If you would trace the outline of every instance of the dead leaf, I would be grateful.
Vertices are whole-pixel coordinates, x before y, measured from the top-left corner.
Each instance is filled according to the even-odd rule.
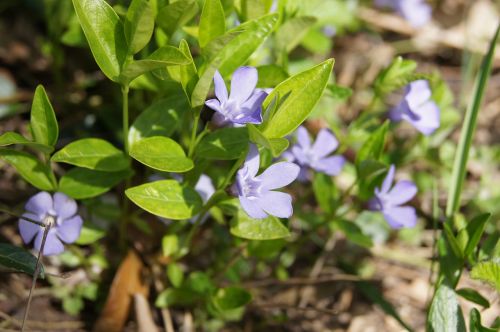
[[[157,326],[155,325],[147,299],[143,294],[138,293],[134,294],[135,313],[136,319],[138,325],[137,332],[157,332],[158,330]]]
[[[97,322],[94,327],[94,332],[118,332],[122,331],[128,318],[132,301],[132,297],[135,293],[144,295],[147,299],[148,290],[146,286],[142,281],[141,276],[141,272],[143,265],[140,259],[133,251],[129,251],[116,273],[111,286],[106,303]]]

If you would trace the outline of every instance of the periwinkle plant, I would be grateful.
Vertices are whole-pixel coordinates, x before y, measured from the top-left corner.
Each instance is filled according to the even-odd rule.
[[[99,245],[106,245],[109,252],[121,254],[133,246],[140,255],[152,255],[143,260],[156,266],[156,256],[168,264],[168,279],[154,283],[161,286],[157,306],[197,308],[201,327],[207,317],[223,320],[236,317],[251,299],[250,291],[241,286],[249,275],[286,276],[285,257],[302,254],[301,247],[313,240],[326,254],[329,240],[343,236],[354,245],[371,246],[371,234],[360,221],[363,214],[381,213],[392,229],[409,228],[429,220],[429,216],[420,212],[418,193],[425,194],[425,181],[396,180],[396,168],[433,167],[425,155],[415,157],[392,142],[398,140],[398,132],[385,120],[389,107],[383,104],[391,93],[405,87],[403,99],[388,112],[390,121],[406,121],[425,136],[432,136],[441,126],[442,100],[433,92],[435,82],[416,72],[416,62],[398,58],[378,75],[373,85],[373,100],[352,123],[344,123],[332,115],[338,104],[357,91],[337,85],[331,77],[334,61],[329,59],[305,69],[312,59],[324,58],[324,52],[299,63],[293,50],[304,38],[304,54],[315,47],[309,38],[333,38],[349,30],[327,20],[311,18],[316,14],[276,4],[262,5],[260,16],[219,0],[204,0],[201,12],[196,1],[180,0],[161,7],[161,1],[132,0],[125,14],[119,16],[105,0],[73,0],[75,13],[97,64],[103,73],[122,90],[122,128],[115,138],[110,132],[93,139],[90,132],[82,139],[59,141],[59,126],[49,98],[42,87],[37,88],[31,111],[32,138],[9,132],[0,136],[1,146],[17,145],[22,149],[0,148],[0,157],[15,168],[28,183],[40,191],[25,204],[26,213],[19,217],[19,230],[23,242],[46,255],[57,256],[65,251],[65,244],[86,243],[80,247],[71,246],[71,251],[92,255]],[[459,251],[454,278],[442,272],[439,279],[453,286],[458,271],[468,263],[475,264],[478,260],[474,253],[481,234],[463,236],[449,247]],[[425,1],[386,1],[376,3],[390,6],[416,27],[430,20],[431,9]],[[105,215],[110,229],[102,230],[103,244],[84,236],[102,216],[91,209],[111,197],[116,198],[115,213]],[[145,239],[155,239],[155,229],[165,232],[162,241],[148,246],[136,245]],[[409,147],[420,144],[423,136],[415,133],[409,139]],[[86,207],[85,224],[79,214],[77,199]],[[280,253],[258,249],[260,240],[266,249],[279,245]],[[51,224],[43,250],[41,243],[46,224]],[[306,128],[320,128],[314,140]],[[129,114],[129,94],[134,96],[133,111]],[[242,260],[258,259],[257,264],[238,264]],[[454,231],[446,229],[445,248]],[[161,217],[169,222],[152,226]],[[163,174],[151,182],[150,174]],[[307,123],[313,111],[316,121]],[[376,212],[363,212],[367,206]],[[229,253],[235,258],[225,262]]]

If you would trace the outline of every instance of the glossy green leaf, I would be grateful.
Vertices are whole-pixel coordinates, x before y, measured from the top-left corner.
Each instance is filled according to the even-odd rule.
[[[287,52],[291,51],[297,46],[298,46],[302,39],[307,33],[310,28],[314,25],[317,20],[315,17],[303,16],[295,17],[288,20],[277,30],[276,37],[276,47]]]
[[[273,0],[241,0],[241,15],[244,19],[246,21],[258,18],[270,12],[271,7],[273,3]]]
[[[495,258],[488,261],[481,262],[475,265],[472,269],[471,274],[471,278],[480,280],[489,284],[493,287],[500,293],[500,258]]]
[[[358,169],[362,161],[369,159],[375,160],[379,160],[383,152],[385,145],[386,137],[389,125],[389,121],[386,121],[383,125],[377,128],[370,136],[360,149],[356,157],[356,165]]]
[[[137,77],[147,72],[157,69],[163,69],[168,66],[177,65],[186,65],[190,63],[191,59],[187,58],[180,50],[172,46],[163,46],[144,59],[131,62],[123,69],[122,76],[124,80],[131,81]]]
[[[170,138],[160,136],[156,136],[143,139],[136,142],[132,146],[130,150],[130,156],[149,167],[162,171],[169,172],[185,172],[195,167],[191,159],[186,157],[185,152],[179,144]]]
[[[467,109],[462,127],[459,141],[453,167],[451,183],[448,193],[446,212],[446,217],[452,217],[459,207],[463,184],[465,177],[468,158],[477,122],[477,118],[490,75],[497,42],[500,32],[500,23],[492,40],[487,54],[484,58],[480,71],[475,83],[473,97]]]
[[[180,80],[181,84],[189,102],[191,102],[191,95],[198,80],[198,76],[197,69],[195,64],[190,50],[189,45],[186,40],[182,39],[180,43],[179,49],[185,56],[191,60],[190,64],[180,66],[179,70],[180,72]]]
[[[483,326],[481,322],[481,316],[479,311],[475,308],[474,308],[470,311],[469,332],[498,332],[498,329],[488,328]]]
[[[93,55],[99,67],[108,78],[118,83],[122,65],[126,57],[127,47],[123,26],[118,16],[109,4],[104,0],[73,0],[73,4],[81,26],[88,42]]]
[[[273,138],[269,139],[262,134],[258,128],[251,124],[248,124],[247,126],[250,140],[253,142],[269,149],[274,157],[278,157],[287,149],[289,145],[289,141],[285,138]]]
[[[0,146],[16,145],[16,144],[29,146],[41,152],[46,153],[50,153],[55,149],[51,146],[31,141],[21,135],[17,133],[13,132],[6,132],[0,136]]]
[[[238,159],[244,154],[246,153],[249,141],[248,128],[242,127],[240,128],[225,128],[217,130],[205,136],[196,147],[195,154],[198,157],[211,159],[226,160]]]
[[[456,293],[462,297],[485,308],[489,308],[490,306],[489,301],[485,298],[477,291],[473,289],[469,288],[463,288],[456,290]]]
[[[264,135],[269,138],[278,138],[283,137],[293,132],[310,114],[322,95],[325,88],[328,82],[334,63],[334,59],[330,59],[312,68],[291,77],[277,86],[266,99],[262,105],[265,109],[277,95],[278,97],[278,108],[272,116],[263,130]]]
[[[76,241],[75,243],[79,245],[89,245],[94,243],[106,236],[106,232],[104,230],[89,226],[89,225],[84,223],[79,237]]]
[[[258,79],[257,88],[272,88],[278,85],[289,77],[288,73],[281,67],[277,65],[272,64],[268,65],[265,65],[257,67],[258,73]]]
[[[178,28],[183,26],[193,18],[198,12],[198,6],[196,2],[192,0],[179,0],[164,7],[158,12],[156,20],[157,24],[169,35],[172,35]]]
[[[428,325],[430,331],[439,332],[447,332],[466,331],[463,314],[458,302],[456,295],[453,289],[444,283],[443,283],[438,287],[429,310]]]
[[[6,149],[0,149],[0,158],[4,160],[15,168],[22,178],[40,190],[53,191],[57,188],[55,176],[50,169],[33,155],[21,151]]]
[[[185,99],[178,95],[166,98],[156,102],[143,111],[135,120],[129,131],[129,145],[131,146],[136,142],[144,138],[156,136],[171,136],[178,124],[182,112],[186,111],[189,107]]]
[[[94,138],[85,138],[73,142],[67,145],[52,156],[51,160],[55,162],[61,162],[94,170],[105,171],[109,172],[120,171],[128,168],[129,163],[124,153],[105,140]]]
[[[32,105],[30,123],[34,141],[43,145],[54,146],[57,142],[59,131],[55,113],[48,97],[43,86],[39,84],[36,89]]]
[[[5,243],[0,243],[0,266],[4,267],[10,270],[25,273],[31,275],[35,273],[36,268],[36,264],[37,258],[27,251],[21,248]],[[44,267],[40,261],[40,275],[43,279],[44,275]]]
[[[199,195],[194,189],[183,186],[174,180],[163,180],[145,184],[127,189],[125,193],[130,200],[143,209],[158,216],[175,220],[188,219],[198,213],[202,205],[202,201]]]
[[[224,311],[231,310],[243,307],[251,301],[252,297],[250,293],[243,288],[235,287],[220,288],[212,299],[213,303],[219,310]]]
[[[277,218],[272,216],[262,219],[254,219],[248,216],[243,210],[239,210],[236,216],[232,219],[230,231],[232,235],[242,238],[252,240],[271,240],[289,237],[290,233],[287,227]]]
[[[128,44],[128,54],[134,54],[138,52],[146,46],[150,40],[152,36],[154,28],[154,16],[153,11],[148,0],[133,0],[130,4],[125,18],[124,27],[125,36]]]
[[[199,43],[201,48],[204,48],[210,41],[219,36],[225,34],[225,16],[223,7],[220,0],[205,0],[200,19],[199,28]]]
[[[193,91],[191,98],[191,103],[193,107],[202,106],[209,92],[215,71],[218,69],[223,76],[229,75],[240,66],[244,64],[253,53],[264,41],[274,28],[278,20],[279,14],[271,14],[253,21],[247,22],[227,32],[223,35],[209,43],[205,49],[212,49],[207,56],[208,60],[204,69]]]
[[[95,197],[105,193],[131,175],[130,171],[111,172],[99,171],[83,168],[74,168],[64,174],[59,183],[59,191],[60,191],[75,199],[85,199]]]
[[[179,288],[182,284],[184,277],[183,271],[179,265],[178,263],[173,262],[168,264],[167,269],[167,275],[171,283],[175,288]]]

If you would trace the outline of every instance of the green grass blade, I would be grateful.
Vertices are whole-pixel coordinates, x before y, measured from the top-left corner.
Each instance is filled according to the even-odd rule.
[[[452,174],[452,179],[448,194],[448,198],[446,212],[446,217],[451,218],[459,208],[460,202],[460,197],[464,181],[469,152],[477,122],[477,118],[490,74],[497,41],[500,31],[500,24],[491,42],[488,52],[484,58],[480,71],[475,83],[473,98],[467,109],[455,158]]]

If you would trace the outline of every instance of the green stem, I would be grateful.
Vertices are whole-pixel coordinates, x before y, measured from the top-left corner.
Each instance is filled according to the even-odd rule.
[[[196,146],[197,141],[196,136],[201,112],[201,108],[198,108],[194,110],[194,120],[192,129],[190,142],[189,145],[188,156],[190,159],[193,155],[195,146]]]
[[[129,88],[128,84],[123,84],[121,89],[122,93],[122,125],[123,143],[125,151],[126,156],[130,161],[129,150],[129,145],[128,141],[129,131],[129,113],[128,98]],[[127,195],[123,195],[122,210],[122,214],[121,218],[119,231],[120,247],[125,250],[127,238],[126,234],[129,215],[128,216],[129,206],[129,202],[126,196]],[[130,187],[131,183],[130,177],[127,177],[125,184],[125,190]]]

